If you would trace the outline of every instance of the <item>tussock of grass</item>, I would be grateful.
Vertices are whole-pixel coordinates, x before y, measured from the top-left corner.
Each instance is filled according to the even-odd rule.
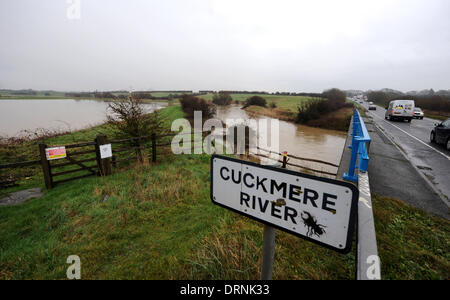
[[[243,217],[224,212],[224,216],[218,228],[200,242],[200,248],[190,262],[192,266],[192,279],[212,279],[259,280],[261,275],[262,247],[263,241],[262,237],[263,225]],[[280,280],[326,279],[350,279],[354,277],[354,256],[351,254],[344,256],[320,247],[283,232],[277,231],[273,279]]]
[[[440,218],[432,216],[418,209],[409,206],[398,200],[384,197],[375,196],[373,199],[374,211],[376,224],[377,238],[382,265],[382,274],[384,279],[450,279],[450,223]]]

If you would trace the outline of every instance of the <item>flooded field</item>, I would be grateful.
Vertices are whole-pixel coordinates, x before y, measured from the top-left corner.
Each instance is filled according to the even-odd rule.
[[[75,100],[66,99],[62,100],[0,100],[0,135],[12,137],[23,134],[23,130],[33,131],[37,129],[55,130],[62,131],[70,131],[84,128],[102,123],[106,120],[108,102],[89,100]],[[163,103],[153,103],[149,104],[145,104],[149,112],[162,108],[168,104]]]

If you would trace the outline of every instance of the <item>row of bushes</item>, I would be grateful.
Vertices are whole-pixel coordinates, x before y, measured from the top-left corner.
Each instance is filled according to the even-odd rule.
[[[266,107],[267,105],[267,100],[260,96],[254,96],[249,98],[248,98],[245,103],[243,108],[246,108],[250,106],[257,106]]]
[[[188,118],[193,118],[196,111],[201,111],[203,115],[203,118],[211,118],[215,115],[216,111],[216,107],[213,103],[208,102],[204,99],[195,96],[184,94],[179,100],[183,111],[184,111]]]
[[[224,106],[230,105],[233,101],[232,97],[231,97],[230,93],[226,92],[219,92],[219,93],[214,95],[213,98],[212,102],[217,105]]]
[[[368,93],[368,100],[384,107],[388,106],[389,102],[395,100],[399,100],[406,99],[415,101],[417,107],[428,110],[440,112],[445,112],[450,113],[450,96],[442,95],[426,95],[410,96],[406,96],[394,93],[388,93],[381,91],[377,91]]]
[[[257,91],[221,91],[218,93],[238,94],[251,94],[268,95],[289,96],[304,96],[308,97],[325,98],[323,94],[319,93],[305,93],[285,92],[277,92],[273,93]],[[213,91],[203,91],[205,92],[212,93],[216,93]]]
[[[345,92],[338,89],[332,89],[324,92],[323,95],[327,100],[316,99],[304,102],[303,104],[298,107],[298,113],[295,122],[305,124],[313,120],[316,120],[320,118],[324,115],[331,113],[346,107],[353,107],[353,104],[346,102],[347,97]]]
[[[314,100],[303,103],[303,105],[299,106],[297,115],[296,122],[304,124],[312,120],[316,120],[322,117],[322,116],[346,107],[353,107],[352,103],[347,103],[334,100]]]

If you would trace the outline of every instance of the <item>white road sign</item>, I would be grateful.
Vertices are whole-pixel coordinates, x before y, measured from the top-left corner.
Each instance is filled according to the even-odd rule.
[[[251,162],[237,160],[229,157],[213,156],[211,163],[211,198],[214,204],[218,205],[261,222],[342,253],[348,253],[351,249],[357,204],[359,192],[355,186],[349,183],[313,176],[289,170],[259,165]]]
[[[111,144],[107,144],[103,145],[100,145],[100,153],[101,159],[111,158],[112,156],[112,148]]]

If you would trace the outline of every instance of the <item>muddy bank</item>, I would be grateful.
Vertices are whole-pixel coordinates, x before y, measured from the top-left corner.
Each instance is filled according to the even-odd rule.
[[[353,112],[353,108],[343,108],[330,114],[325,114],[318,119],[309,121],[305,123],[299,124],[302,125],[318,128],[342,131],[347,132]],[[249,116],[253,117],[264,116],[289,122],[296,122],[296,113],[294,112],[277,108],[271,108],[256,106],[251,106],[244,109]]]

